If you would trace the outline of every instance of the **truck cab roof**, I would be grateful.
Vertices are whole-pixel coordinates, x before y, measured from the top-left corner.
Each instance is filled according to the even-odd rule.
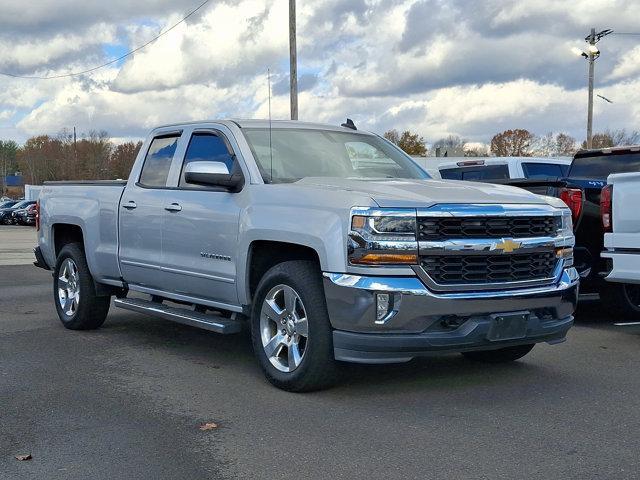
[[[298,129],[325,130],[341,132],[358,133],[371,135],[372,133],[331,124],[290,120],[248,119],[214,119],[167,124],[158,127],[153,130],[176,127],[189,126],[214,123],[225,125],[228,127],[251,128],[268,128],[270,127],[280,129]]]

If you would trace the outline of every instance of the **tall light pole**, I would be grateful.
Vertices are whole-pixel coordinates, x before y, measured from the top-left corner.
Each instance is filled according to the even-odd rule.
[[[592,138],[593,116],[593,99],[594,77],[594,68],[596,56],[596,52],[592,51],[595,49],[597,51],[595,36],[595,28],[592,28],[590,35],[586,38],[589,45],[588,60],[589,64],[588,71],[588,106],[587,129],[587,148],[592,149]]]
[[[298,120],[298,96],[297,73],[297,58],[296,35],[296,0],[289,0],[289,35],[290,57],[290,100],[291,120]]]
[[[588,69],[588,101],[587,124],[587,148],[592,148],[593,111],[593,105],[594,73],[595,60],[600,56],[600,52],[596,45],[597,42],[603,37],[614,32],[610,28],[597,33],[593,27],[590,33],[585,39],[588,44],[587,52],[585,52],[580,49],[572,49],[574,52],[588,60],[589,64]]]

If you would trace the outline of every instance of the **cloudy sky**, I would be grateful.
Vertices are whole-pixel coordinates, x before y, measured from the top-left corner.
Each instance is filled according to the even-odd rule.
[[[298,0],[298,41],[301,120],[341,123],[348,115],[361,127],[381,133],[390,128],[417,130],[430,143],[447,134],[457,134],[470,141],[488,141],[494,133],[507,128],[526,128],[538,134],[565,131],[581,140],[585,137],[587,61],[571,53],[571,47],[584,47],[584,38],[591,28],[640,33],[640,0]],[[0,138],[22,141],[34,134],[55,134],[63,128],[77,127],[79,132],[102,128],[116,138],[138,138],[158,124],[194,119],[267,116],[267,67],[272,71],[273,118],[288,118],[288,0],[212,0],[186,22],[128,59],[86,75],[52,80],[19,79],[0,75]],[[0,0],[0,71],[21,75],[52,76],[86,69],[113,59],[149,40],[197,6],[203,0]],[[599,43],[602,54],[596,65],[596,92],[612,99],[613,105],[596,98],[594,130],[622,128],[640,129],[640,36],[610,35]]]

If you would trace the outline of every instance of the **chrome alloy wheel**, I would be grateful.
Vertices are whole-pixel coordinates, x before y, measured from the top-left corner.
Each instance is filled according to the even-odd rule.
[[[66,258],[63,262],[59,271],[58,284],[58,298],[60,306],[65,315],[72,317],[77,311],[80,299],[80,277],[77,266],[71,258]]]
[[[270,289],[263,302],[260,317],[260,327],[261,339],[265,354],[274,367],[283,372],[292,372],[299,366],[304,357],[308,339],[308,324],[307,315],[302,300],[296,291],[288,285],[280,284]]]

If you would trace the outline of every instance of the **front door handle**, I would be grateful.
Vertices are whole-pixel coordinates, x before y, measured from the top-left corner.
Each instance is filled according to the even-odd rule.
[[[177,203],[173,203],[165,207],[165,210],[173,212],[178,212],[182,210],[182,206]]]
[[[131,200],[121,206],[124,208],[131,210],[137,208],[137,206],[136,202]]]

